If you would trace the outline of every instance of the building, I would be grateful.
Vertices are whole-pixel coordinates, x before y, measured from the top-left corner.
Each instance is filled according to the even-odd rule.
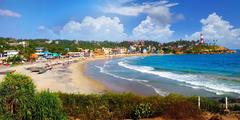
[[[44,51],[44,47],[36,47],[35,49],[37,54],[40,53],[42,53]]]
[[[68,56],[71,57],[84,57],[84,52],[68,52]]]
[[[104,53],[104,55],[111,55],[113,53],[112,48],[102,48],[102,49]]]
[[[19,51],[15,50],[4,50],[3,55],[2,53],[2,57],[8,58],[6,57],[12,57],[19,54]]]
[[[204,44],[204,38],[202,32],[200,35],[200,44]]]
[[[127,48],[119,48],[120,50],[120,54],[127,54],[127,50],[128,52]]]
[[[107,52],[103,50],[105,49],[95,49],[94,51],[94,55],[97,56],[102,55],[106,55],[105,52]]]

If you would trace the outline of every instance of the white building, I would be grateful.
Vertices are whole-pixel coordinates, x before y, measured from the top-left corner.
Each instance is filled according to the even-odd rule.
[[[3,57],[7,57],[5,58],[9,57],[12,57],[19,54],[19,51],[15,50],[4,50]]]
[[[111,55],[112,53],[112,48],[102,48],[103,51],[105,55]]]

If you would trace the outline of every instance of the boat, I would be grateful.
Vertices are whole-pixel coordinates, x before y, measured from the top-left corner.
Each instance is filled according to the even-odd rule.
[[[46,72],[48,70],[45,68],[41,68],[40,70],[39,68],[38,74],[42,74]]]
[[[28,69],[32,72],[39,72],[41,68],[42,70],[42,67],[31,67]]]
[[[0,75],[11,74],[15,72],[17,70],[8,70],[4,71],[0,71]]]

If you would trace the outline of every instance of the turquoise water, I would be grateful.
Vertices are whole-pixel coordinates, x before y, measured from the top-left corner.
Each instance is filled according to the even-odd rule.
[[[142,57],[131,57],[116,59],[105,61],[100,64],[92,64],[98,69],[100,73],[104,74],[110,77],[108,83],[113,78],[117,79],[116,81],[122,80],[134,82],[153,89],[157,93],[163,95],[174,92],[186,95],[218,96],[225,95],[231,96],[238,97],[240,96],[240,54],[238,53],[236,54],[227,54],[205,55],[161,55]],[[103,78],[106,79],[107,77]]]

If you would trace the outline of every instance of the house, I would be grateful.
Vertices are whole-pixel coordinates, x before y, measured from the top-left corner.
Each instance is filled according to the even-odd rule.
[[[84,52],[68,52],[68,56],[71,57],[83,57],[84,56]]]
[[[120,54],[127,54],[127,48],[120,48]]]
[[[104,55],[111,55],[112,53],[112,48],[102,48],[102,49],[104,53]]]
[[[94,55],[98,56],[102,55],[106,55],[105,51],[106,53],[106,51],[103,50],[105,49],[95,49],[94,51]]]
[[[19,51],[15,50],[4,50],[3,54],[4,55],[2,56],[7,58],[8,57],[12,57],[19,54]]]
[[[136,47],[131,45],[129,48],[129,51],[127,52],[132,53],[136,52]]]
[[[28,45],[26,41],[25,41],[18,42],[18,45],[20,45],[24,47],[27,47]]]
[[[35,50],[36,50],[36,54],[39,54],[43,52],[44,51],[44,47],[36,47]]]
[[[50,40],[45,41],[46,43],[50,44],[54,41]]]

